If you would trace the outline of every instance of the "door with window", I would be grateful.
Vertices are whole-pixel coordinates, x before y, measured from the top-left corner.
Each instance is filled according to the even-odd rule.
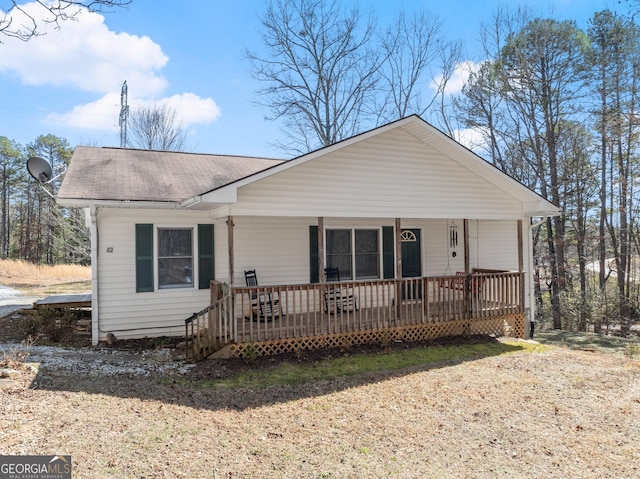
[[[401,236],[402,278],[416,278],[422,276],[421,243],[420,229],[402,229]],[[422,289],[420,286],[420,282],[416,281],[405,285],[403,289],[403,299],[419,299],[422,295]]]

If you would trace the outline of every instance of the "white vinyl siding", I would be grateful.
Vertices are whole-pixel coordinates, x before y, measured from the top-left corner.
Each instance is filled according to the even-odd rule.
[[[477,249],[478,267],[482,268],[514,271],[518,271],[518,246],[517,221],[482,221],[478,223],[478,240]]]
[[[235,264],[234,284],[238,286],[245,286],[244,271],[255,269],[259,284],[263,285],[278,284],[303,284],[309,282],[309,232],[310,218],[250,218],[234,217],[234,252]],[[224,250],[225,264],[229,263]]]
[[[207,213],[180,212],[157,210],[99,209],[98,218],[98,229],[100,236],[98,257],[98,268],[99,274],[97,292],[99,303],[99,339],[103,340],[108,332],[112,332],[120,339],[137,338],[147,336],[171,335],[176,336],[184,334],[184,320],[193,313],[207,307],[210,299],[210,290],[195,287],[170,289],[157,289],[157,270],[155,292],[136,293],[135,252],[135,225],[141,223],[189,228],[195,228],[198,223],[210,223]],[[197,265],[194,265],[194,274],[197,274]],[[153,268],[157,268],[157,259]]]
[[[159,335],[183,335],[184,319],[209,305],[211,291],[194,288],[160,289],[149,293],[136,293],[135,276],[135,223],[151,223],[159,227],[190,228],[209,221],[206,213],[150,210],[145,211],[101,209],[98,216],[100,233],[98,297],[100,302],[100,340],[110,331],[122,339]],[[316,224],[318,218],[234,217],[234,286],[244,286],[244,270],[256,269],[260,285],[305,284],[309,282],[309,226]],[[517,221],[469,221],[471,267],[512,270],[517,269]],[[402,221],[402,228],[416,228],[422,232],[422,270],[424,275],[445,275],[464,270],[464,246],[463,221],[457,218],[459,241],[454,258],[449,238],[449,227],[451,220],[425,219],[406,219]],[[228,231],[225,219],[215,221],[215,275],[218,280],[228,283]],[[372,230],[380,231],[383,226],[393,226],[394,220],[387,218],[325,218],[325,229]]]
[[[443,218],[516,219],[522,218],[522,204],[511,196],[455,161],[420,141],[401,128],[347,147],[244,186],[238,190],[238,202],[229,206],[232,215],[353,217],[366,218]]]

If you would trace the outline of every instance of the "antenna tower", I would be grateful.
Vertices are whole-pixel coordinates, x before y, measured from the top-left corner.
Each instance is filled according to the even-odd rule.
[[[127,83],[128,82],[124,81],[121,92],[121,108],[119,117],[120,135],[120,147],[125,148],[127,145],[127,121],[129,113],[129,107],[127,104]]]

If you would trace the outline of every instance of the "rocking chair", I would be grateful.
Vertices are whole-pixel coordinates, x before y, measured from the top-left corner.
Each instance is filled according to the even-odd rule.
[[[328,287],[324,293],[325,305],[325,311],[330,314],[341,312],[358,311],[358,299],[357,295],[342,291],[340,288],[334,287]],[[329,267],[324,269],[325,275],[326,282],[340,282],[339,268],[335,267]]]
[[[254,321],[270,321],[283,315],[280,309],[280,304],[278,296],[278,293],[268,292],[259,292],[251,292],[251,319]],[[258,283],[257,276],[255,270],[248,270],[244,272],[246,285],[252,288],[258,288]]]

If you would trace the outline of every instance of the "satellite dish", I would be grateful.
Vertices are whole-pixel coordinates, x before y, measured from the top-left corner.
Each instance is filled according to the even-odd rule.
[[[51,166],[48,161],[42,158],[34,156],[27,160],[27,167],[28,171],[31,176],[42,184],[47,182],[51,180],[53,174]]]

